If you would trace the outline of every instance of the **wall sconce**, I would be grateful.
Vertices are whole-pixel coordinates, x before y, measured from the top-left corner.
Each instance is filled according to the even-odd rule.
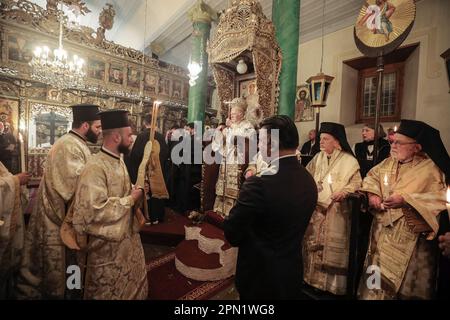
[[[240,74],[245,74],[247,72],[248,68],[247,64],[245,63],[244,59],[240,59],[236,67],[236,71]]]
[[[190,86],[194,86],[195,85],[200,73],[201,73],[202,69],[202,65],[199,63],[190,59],[189,62],[188,66],[189,74],[189,79],[190,77],[189,84]]]
[[[334,77],[325,74],[321,72],[314,76],[310,77],[307,81],[309,85],[310,96],[311,102],[311,106],[316,107],[325,107],[327,100],[330,86],[332,81]]]

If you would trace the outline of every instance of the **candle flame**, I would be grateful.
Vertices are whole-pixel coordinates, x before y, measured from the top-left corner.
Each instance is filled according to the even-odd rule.
[[[388,178],[386,173],[384,176],[384,185],[386,185],[387,187],[388,183]]]
[[[450,203],[450,185],[447,190],[447,196],[446,194],[447,199],[447,203]]]
[[[394,126],[394,132],[397,132],[397,126]]]
[[[332,184],[332,181],[331,174],[329,174],[327,180],[328,184]]]

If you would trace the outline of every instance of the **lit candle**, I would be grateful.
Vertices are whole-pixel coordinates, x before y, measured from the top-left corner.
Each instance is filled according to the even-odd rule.
[[[329,174],[327,178],[327,181],[330,187],[331,193],[333,193],[332,181],[331,174]]]
[[[446,201],[447,199],[446,205],[448,213],[449,219],[450,221],[450,185],[447,190],[447,194],[446,199],[447,197]]]
[[[23,137],[21,133],[19,133],[20,148],[21,164],[21,172],[26,172],[25,155],[25,148],[24,141]]]
[[[397,126],[394,126],[394,132],[397,132]]]
[[[385,200],[389,197],[390,193],[390,189],[388,181],[388,177],[386,173],[385,173],[383,181],[384,186],[383,199],[384,200]],[[393,225],[392,218],[390,210],[386,210],[388,211],[388,214],[391,228]],[[384,206],[381,207],[384,209]]]
[[[383,182],[384,187],[383,198],[386,199],[389,197],[390,191],[389,187],[388,178],[387,174],[385,173],[384,177]]]

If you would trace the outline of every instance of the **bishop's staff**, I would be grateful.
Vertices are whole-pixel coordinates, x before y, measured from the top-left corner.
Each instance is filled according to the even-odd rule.
[[[144,187],[146,182],[150,185],[151,194],[153,198],[162,199],[168,199],[169,195],[165,183],[159,158],[160,150],[160,144],[155,138],[156,125],[159,109],[161,102],[156,100],[153,104],[149,140],[144,149],[143,158],[139,166],[137,179],[136,182],[136,186]],[[139,208],[142,206],[144,210],[144,216],[147,221],[150,221],[148,205],[145,196],[136,204],[135,208]],[[143,200],[143,204],[139,202]]]

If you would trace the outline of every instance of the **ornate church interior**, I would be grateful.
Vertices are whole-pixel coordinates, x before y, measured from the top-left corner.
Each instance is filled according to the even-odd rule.
[[[450,29],[449,0],[1,0],[0,11],[0,300],[95,299],[118,300],[445,300],[450,298]]]

